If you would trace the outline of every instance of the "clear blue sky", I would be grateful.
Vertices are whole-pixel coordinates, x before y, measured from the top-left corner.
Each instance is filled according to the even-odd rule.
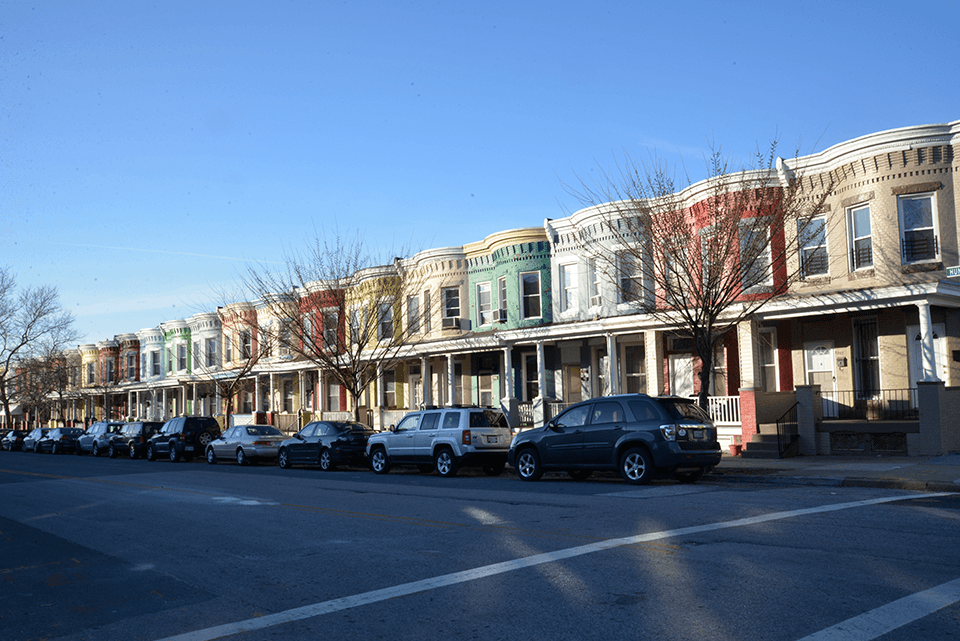
[[[697,180],[711,139],[741,159],[779,134],[783,156],[818,151],[858,136],[893,128],[960,120],[960,9],[957,2],[565,2],[271,2],[6,0],[0,4],[0,263],[14,269],[22,285],[54,284],[89,343],[211,309],[219,302],[211,291],[232,281],[248,260],[277,260],[321,229],[359,230],[373,247],[426,249],[470,243],[502,230],[535,226],[578,208],[562,187],[625,152],[644,157],[650,149],[683,161]]]

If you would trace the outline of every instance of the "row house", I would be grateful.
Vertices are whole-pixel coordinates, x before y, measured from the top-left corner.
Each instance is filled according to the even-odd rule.
[[[422,405],[474,404],[504,407],[515,425],[537,424],[571,402],[606,394],[639,392],[691,396],[699,393],[701,364],[685,331],[645,312],[623,270],[611,269],[624,249],[622,236],[602,234],[610,212],[602,204],[529,228],[503,231],[464,246],[433,249],[355,275],[349,284],[313,283],[294,293],[241,303],[78,348],[81,372],[80,396],[87,414],[163,419],[178,414],[221,414],[228,411],[272,422],[290,431],[314,415],[360,418],[383,429],[405,412]],[[832,186],[810,232],[789,230],[771,241],[797,248],[787,271],[799,270],[803,277],[723,336],[716,351],[708,389],[724,442],[745,446],[762,427],[794,412],[802,453],[942,451],[960,446],[957,430],[945,425],[928,431],[923,421],[960,407],[955,388],[960,380],[960,252],[957,218],[955,150],[960,138],[960,121],[881,132],[843,143],[816,154],[780,162],[765,178],[772,186],[799,179],[810,193]],[[320,346],[362,362],[365,355],[349,352],[362,331],[377,332],[366,353],[401,342],[391,359],[370,359],[368,388],[355,400],[328,370],[288,349],[292,325]],[[708,180],[676,193],[676,201],[692,211],[710,195]],[[376,286],[393,278],[416,284],[391,294]],[[376,326],[370,326],[370,304],[376,304]],[[598,246],[584,252],[584,237]],[[597,261],[598,251],[613,260]]]

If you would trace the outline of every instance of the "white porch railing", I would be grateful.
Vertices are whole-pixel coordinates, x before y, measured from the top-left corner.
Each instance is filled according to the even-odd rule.
[[[741,426],[740,403],[740,396],[712,396],[708,398],[708,411],[711,418],[716,426]]]

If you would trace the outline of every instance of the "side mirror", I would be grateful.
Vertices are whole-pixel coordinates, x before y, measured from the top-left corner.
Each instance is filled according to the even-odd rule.
[[[388,431],[393,432],[395,432],[396,428],[396,426],[392,424],[388,427]]]

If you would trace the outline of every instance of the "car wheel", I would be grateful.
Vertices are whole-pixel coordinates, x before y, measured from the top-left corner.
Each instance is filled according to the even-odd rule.
[[[128,445],[129,451],[129,455],[130,459],[135,459],[138,457],[137,452],[136,445],[132,442]]]
[[[504,470],[505,466],[505,462],[500,462],[500,463],[488,465],[484,465],[482,468],[483,472],[488,476],[498,476],[502,474]]]
[[[98,445],[94,442],[92,449],[92,454],[95,458],[99,456],[99,449]]]
[[[34,453],[41,453],[42,451],[39,441],[34,443],[34,447],[33,449]]]
[[[238,448],[236,452],[236,460],[237,464],[242,466],[247,465],[249,461],[242,448]]]
[[[108,457],[111,458],[115,458],[118,454],[115,444],[111,441],[108,446]]]
[[[318,459],[318,463],[322,471],[329,471],[333,470],[334,466],[332,454],[328,448],[323,448],[320,452]]]
[[[169,458],[171,462],[178,462],[181,457],[175,442],[170,442],[169,447]]]
[[[285,448],[281,448],[278,453],[277,461],[278,465],[281,469],[287,469],[292,467],[287,450]]]
[[[688,484],[695,483],[702,479],[705,473],[705,468],[700,468],[695,470],[680,472],[675,472],[673,475],[674,479],[681,483]]]
[[[568,475],[572,478],[577,481],[582,481],[587,479],[594,473],[590,470],[568,470]]]
[[[542,477],[543,471],[541,463],[537,452],[533,448],[528,448],[521,451],[517,457],[516,462],[516,471],[521,480],[530,481],[535,481]]]
[[[435,467],[439,475],[443,477],[451,477],[456,475],[459,467],[453,452],[450,449],[444,448],[437,452],[434,459]]]
[[[391,465],[384,449],[378,447],[372,451],[371,455],[370,464],[373,471],[378,474],[385,474],[389,472]]]
[[[75,454],[79,456],[83,454],[82,449],[79,443],[79,441],[78,440],[75,444]]]
[[[203,432],[198,435],[198,444],[205,448],[213,439],[212,434],[208,432]]]
[[[217,463],[217,458],[214,451],[212,447],[208,447],[205,454],[206,460],[211,465]]]
[[[650,482],[653,474],[653,464],[650,456],[646,449],[639,447],[634,447],[626,451],[621,457],[619,467],[620,474],[625,481],[631,484],[638,485],[644,485]]]
[[[146,447],[146,459],[149,461],[155,461],[157,457],[155,447],[151,444]]]

